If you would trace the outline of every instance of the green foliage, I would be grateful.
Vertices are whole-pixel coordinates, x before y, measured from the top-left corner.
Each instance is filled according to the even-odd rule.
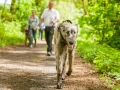
[[[94,60],[96,53],[96,48],[98,48],[94,46],[96,45],[92,45],[88,42],[83,42],[78,40],[77,51],[81,54],[79,55],[83,58],[88,62],[92,62]]]
[[[15,7],[16,5],[15,14],[17,17],[19,21],[20,19],[20,21],[24,19],[28,18],[31,13],[32,6],[33,0],[28,0],[30,1],[24,0],[20,0],[18,1],[20,2],[16,3]],[[34,8],[33,7],[33,9],[34,9]]]
[[[31,14],[32,10],[36,10],[36,7],[34,6],[35,2],[32,0],[27,1],[29,0],[19,0],[18,3],[15,3],[16,9],[15,7],[15,12],[14,13],[17,18],[21,23],[22,27],[21,26],[22,31],[24,27],[27,26],[28,22],[28,19]]]
[[[17,17],[11,13],[6,10],[6,11],[3,12],[2,17],[4,21],[10,21],[10,22],[14,20],[14,21],[17,20]]]
[[[104,74],[117,79],[118,80],[120,80],[120,51],[118,50],[116,50],[116,48],[119,49],[120,47],[120,10],[119,5],[120,1],[118,0],[103,0],[99,1],[93,0],[89,1],[89,3],[85,3],[80,10],[79,22],[80,26],[80,32],[78,36],[79,38],[77,48],[77,50],[82,58],[83,58],[88,62],[92,62],[94,66],[94,70],[95,69],[100,73]],[[112,90],[120,90],[117,88],[120,88],[118,85],[114,85]],[[110,82],[108,79],[107,83],[110,84]]]
[[[55,5],[55,10],[56,8],[59,12],[60,16],[60,22],[62,22],[64,20],[70,20],[74,23],[77,23],[78,22],[76,18],[79,14],[78,9],[74,7],[76,6],[72,3],[74,2],[68,2],[58,1],[60,2],[56,2]],[[63,6],[64,6],[64,9],[60,7]]]
[[[14,22],[16,21],[9,22],[7,21],[3,23],[0,19],[0,46],[3,46],[13,44],[17,44],[23,42],[24,38],[24,35],[20,30],[21,25],[20,22]]]
[[[78,40],[77,50],[80,54],[86,61],[93,62],[95,66],[95,68],[98,72],[102,73],[107,74],[110,76],[114,77],[118,79],[120,78],[120,56],[119,58],[120,54],[120,51],[114,49],[106,45],[101,45],[89,42],[82,41]]]
[[[120,86],[116,85],[114,85],[112,89],[113,90],[120,90]]]
[[[48,4],[49,0],[48,1],[46,0],[20,0],[12,2],[12,5],[14,6],[6,5],[5,4],[0,6],[0,7],[2,11],[0,11],[0,18],[1,16],[0,21],[0,46],[4,46],[6,45],[18,43],[23,41],[24,37],[24,32],[23,34],[24,28],[25,27],[26,27],[28,23],[28,19],[31,14],[32,10],[36,10],[36,14],[37,14],[39,18],[44,9],[48,7]],[[73,21],[77,21],[75,19],[77,13],[75,12],[77,12],[75,8],[73,3],[71,2],[66,2],[66,0],[62,1],[58,1],[56,0],[55,3],[55,8],[59,11],[61,19],[61,21],[64,20],[69,19]],[[65,5],[64,9],[61,9],[62,4],[64,7]],[[12,7],[12,9],[9,8]]]
[[[92,1],[88,2],[91,4],[86,5],[88,6],[82,9],[85,9],[87,12],[87,14],[85,14],[79,18],[79,23],[82,29],[82,32],[87,33],[86,34],[86,37],[90,39],[90,37],[92,41],[94,37],[94,41],[99,43],[101,44],[105,43],[113,47],[118,48],[120,47],[119,42],[120,44],[120,36],[119,38],[120,30],[120,25],[119,21],[120,13],[120,9],[118,4],[117,1],[115,2],[111,0],[112,1],[105,1],[107,2],[100,1],[96,3],[92,4],[94,3]],[[91,28],[87,28],[88,29],[87,32],[86,31],[86,26]]]

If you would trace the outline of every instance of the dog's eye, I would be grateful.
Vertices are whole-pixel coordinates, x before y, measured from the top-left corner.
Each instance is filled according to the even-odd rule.
[[[65,29],[63,29],[63,32],[65,32]]]
[[[71,33],[73,34],[77,33],[76,32],[72,30]]]
[[[70,32],[73,33],[73,31]]]
[[[76,32],[73,33],[76,34]]]
[[[66,35],[70,35],[70,32],[69,31],[65,32],[68,34]]]

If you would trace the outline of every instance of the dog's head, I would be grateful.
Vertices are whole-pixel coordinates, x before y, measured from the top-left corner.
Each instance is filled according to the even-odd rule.
[[[64,41],[68,46],[68,48],[73,49],[75,45],[78,31],[78,25],[77,24],[75,25],[70,22],[66,21],[65,21],[60,25],[59,29],[60,29],[61,36],[63,37]]]
[[[29,31],[26,27],[24,30],[25,32],[25,34],[28,38],[30,35],[29,36]]]

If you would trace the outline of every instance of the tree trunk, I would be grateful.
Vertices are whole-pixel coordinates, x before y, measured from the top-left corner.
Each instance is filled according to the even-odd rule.
[[[12,12],[15,12],[15,6],[16,0],[13,0],[11,1],[10,12],[14,13]]]
[[[85,8],[86,6],[85,7],[85,2],[86,1],[82,0],[82,2],[84,10],[84,14],[87,14],[87,12]]]
[[[3,14],[5,9],[5,7],[7,0],[5,0],[3,10],[2,8],[1,18],[3,18]]]
[[[35,0],[36,7],[37,6],[39,6],[40,0]]]

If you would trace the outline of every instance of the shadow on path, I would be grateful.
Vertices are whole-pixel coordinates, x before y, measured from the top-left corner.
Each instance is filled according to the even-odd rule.
[[[46,45],[45,41],[38,41],[38,43],[37,47],[30,48],[23,45],[12,46],[8,47],[5,49],[0,50],[0,90],[57,90],[56,87],[56,65],[54,53],[52,56],[46,56]],[[76,54],[74,65],[74,70],[73,74],[69,77],[67,77],[63,84],[63,89],[61,90],[112,90],[106,86],[104,82],[105,81],[101,81],[99,76],[96,72],[91,69],[91,65],[82,62],[84,61]]]

